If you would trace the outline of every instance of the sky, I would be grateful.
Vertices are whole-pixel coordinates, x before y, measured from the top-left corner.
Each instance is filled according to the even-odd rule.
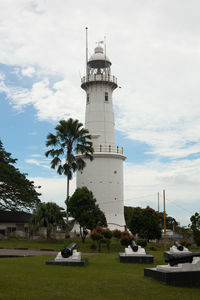
[[[109,0],[84,1],[58,0],[0,0],[0,137],[6,150],[18,159],[17,167],[38,185],[41,185],[41,200],[46,202],[51,201],[63,206],[66,195],[66,179],[50,168],[50,161],[44,156],[46,135],[53,131],[60,119],[76,118],[84,123],[86,98],[85,93],[80,87],[80,81],[85,72],[85,27],[88,27],[89,56],[92,54],[97,42],[106,38],[107,55],[112,63],[112,74],[117,77],[121,88],[114,91],[113,96],[117,145],[124,147],[124,151],[127,158],[124,165],[124,205],[145,207],[148,205],[157,210],[159,192],[159,210],[163,210],[163,190],[166,190],[166,212],[184,226],[189,224],[191,215],[200,210],[199,206],[200,188],[200,54],[200,2],[196,0]],[[70,194],[76,189],[75,175],[70,185]]]

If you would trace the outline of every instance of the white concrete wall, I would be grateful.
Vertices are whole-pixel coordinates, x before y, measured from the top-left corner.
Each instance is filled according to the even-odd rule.
[[[77,172],[77,187],[81,187],[85,186],[92,191],[95,197],[100,208],[105,214],[109,228],[112,229],[118,228],[122,230],[125,228],[119,226],[125,226],[124,214],[123,183],[123,161],[125,158],[124,156],[119,154],[105,153],[96,153],[92,162],[86,159],[86,166],[84,170]],[[116,224],[118,225],[111,225]]]
[[[114,126],[114,118],[112,98],[112,92],[113,90],[111,85],[107,83],[101,82],[97,82],[95,83],[91,83],[88,87],[86,93],[86,107],[85,122],[85,126],[89,131],[91,135],[96,135],[96,138],[93,139],[93,144],[98,145],[100,144],[105,145],[105,144],[114,146],[116,145],[115,141]],[[108,94],[108,101],[105,101],[105,92],[109,93]],[[89,96],[89,103],[87,103],[87,93]]]

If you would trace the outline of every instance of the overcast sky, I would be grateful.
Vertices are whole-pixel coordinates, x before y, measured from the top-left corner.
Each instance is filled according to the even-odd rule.
[[[97,41],[102,40],[106,35],[107,45],[107,54],[112,62],[112,74],[116,76],[121,89],[115,90],[113,96],[114,103],[117,144],[123,147],[127,157],[124,170],[125,184],[124,189],[125,205],[157,208],[158,191],[160,194],[160,207],[162,211],[162,190],[166,189],[166,212],[177,219],[183,225],[188,225],[190,216],[199,209],[200,186],[200,35],[200,2],[196,0],[100,0],[93,1],[49,0],[0,0],[0,137],[7,151],[11,152],[18,160],[18,167],[37,183],[42,186],[42,201],[56,201],[59,205],[63,205],[66,192],[66,180],[49,167],[49,162],[45,157],[45,140],[48,133],[53,131],[58,121],[63,118],[72,117],[84,122],[85,106],[85,93],[80,87],[80,77],[84,75],[85,65],[85,27],[89,27],[89,54],[92,54]],[[75,188],[75,177],[71,185],[71,193]]]

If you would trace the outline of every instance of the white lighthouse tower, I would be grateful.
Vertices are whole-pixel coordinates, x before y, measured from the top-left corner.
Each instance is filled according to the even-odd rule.
[[[111,74],[111,63],[109,59],[105,54],[103,49],[100,44],[95,48],[94,53],[89,59],[87,63],[87,74],[81,80],[81,88],[85,90],[86,94],[86,105],[85,126],[89,131],[91,135],[94,149],[93,161],[86,160],[86,166],[83,171],[77,171],[77,187],[81,187],[85,186],[92,191],[100,208],[105,214],[109,229],[119,229],[123,230],[125,225],[124,212],[123,187],[123,162],[126,158],[123,153],[123,148],[116,146],[115,138],[114,119],[112,96],[113,91],[118,87],[117,82],[117,78]]]

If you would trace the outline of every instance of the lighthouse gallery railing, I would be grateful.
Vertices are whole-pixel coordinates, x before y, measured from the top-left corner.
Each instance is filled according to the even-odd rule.
[[[93,146],[94,150],[94,152],[109,152],[123,154],[123,147],[108,145],[103,145],[99,144],[101,145],[95,145]]]
[[[123,155],[123,147],[108,145],[103,145],[99,144],[101,145],[93,145],[94,153],[97,152],[97,153],[101,152],[103,153],[107,152],[114,153],[118,153]],[[80,152],[77,152],[77,154],[80,154]]]
[[[112,75],[100,74],[96,74],[92,75],[84,76],[81,80],[81,84],[83,84],[89,82],[102,81],[106,81],[111,82],[117,84],[117,79],[116,77]]]

